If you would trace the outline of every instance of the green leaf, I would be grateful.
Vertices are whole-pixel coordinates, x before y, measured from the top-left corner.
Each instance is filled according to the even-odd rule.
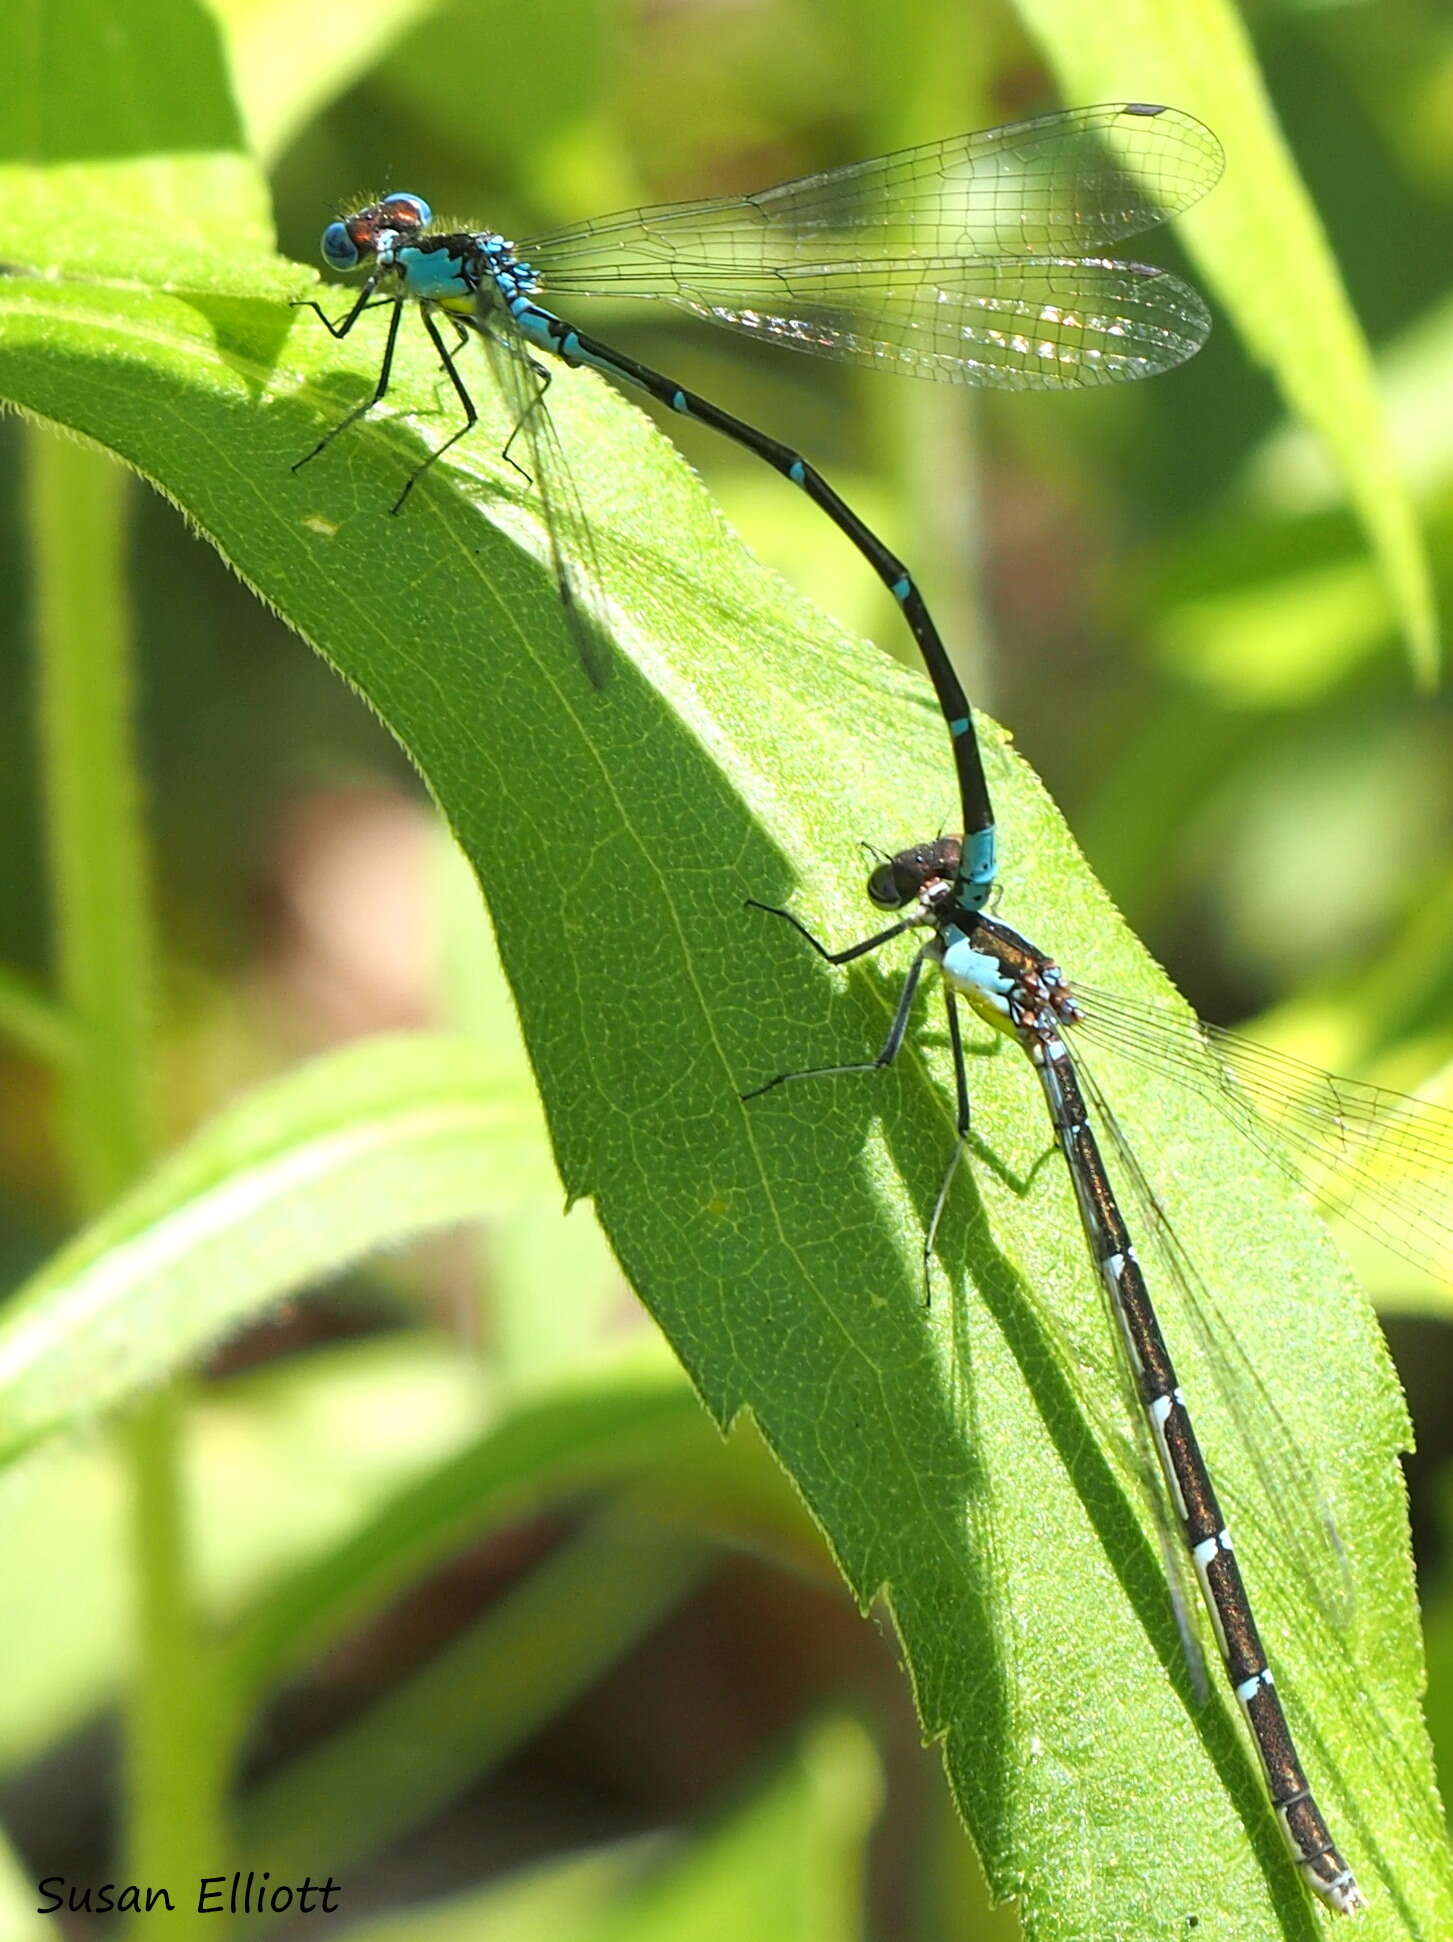
[[[1453,477],[1453,301],[1443,297],[1379,350],[1377,375],[1400,475],[1419,498],[1432,502]],[[1255,502],[1281,516],[1319,511],[1338,501],[1337,483],[1324,453],[1303,425],[1284,424],[1267,438],[1248,464],[1245,483]]]
[[[243,153],[218,25],[210,10],[192,0],[127,0],[124,22],[97,0],[16,0],[7,23],[6,114],[0,118],[0,263],[31,263],[42,238],[46,262],[96,274],[166,276],[195,259],[255,254],[271,245],[272,231],[265,185]]]
[[[13,278],[0,285],[0,396],[103,443],[160,485],[219,550],[378,709],[428,782],[486,889],[570,1194],[591,1196],[622,1263],[721,1424],[748,1409],[811,1506],[859,1600],[888,1599],[918,1698],[998,1894],[1021,1893],[1030,1934],[1159,1937],[1192,1921],[1221,1937],[1310,1936],[1317,1921],[1290,1869],[1234,1704],[1219,1683],[1201,1705],[1185,1669],[1154,1524],[1124,1448],[1128,1416],[1100,1302],[1031,1074],[1008,1046],[974,1048],[975,1143],[941,1230],[940,1286],[924,1305],[918,1254],[953,1127],[943,1052],[921,1036],[891,1074],[793,1087],[745,1107],[738,1095],[782,1068],[871,1057],[886,1029],[903,964],[891,954],[835,975],[744,898],[789,901],[836,942],[863,930],[860,837],[891,846],[942,828],[954,805],[942,730],[923,693],[751,565],[668,442],[589,375],[557,374],[549,401],[585,493],[616,608],[614,679],[592,690],[561,626],[529,491],[498,456],[508,430],[473,366],[486,419],[392,521],[385,509],[452,407],[414,332],[399,368],[395,410],[357,426],[300,476],[288,469],[371,385],[380,348],[364,329],[341,346],[278,300],[307,277],[238,243],[215,208],[217,271],[148,285],[171,270],[164,233],[112,283]],[[1336,1625],[1283,1544],[1243,1428],[1191,1365],[1186,1376],[1313,1782],[1373,1901],[1366,1935],[1446,1932],[1453,1895],[1418,1707],[1420,1665],[1397,1452],[1407,1427],[1370,1313],[1272,1171],[1155,1074],[1116,1074],[1115,1106],[1215,1292],[1223,1324],[1254,1352],[1280,1436],[1318,1480],[1337,1519],[1355,1592],[1354,1621]],[[1005,913],[1089,982],[1142,996],[1163,990],[1031,776],[991,732],[987,757],[1005,834]],[[34,1387],[31,1422],[63,1418],[67,1406]],[[1166,1288],[1167,1331],[1182,1340],[1183,1304]]]
[[[1445,1573],[1430,1582],[1425,1610],[1428,1669],[1427,1715],[1439,1771],[1447,1773],[1453,1760],[1453,1590]],[[1453,1480],[1445,1462],[1438,1480],[1435,1500],[1439,1538],[1445,1542],[1453,1528]]]
[[[562,1209],[557,1176],[547,1162],[536,1187],[491,1223],[485,1268],[488,1339],[492,1372],[507,1387],[532,1386],[562,1369],[595,1356],[618,1322],[622,1292],[620,1272],[590,1208]],[[439,1007],[448,1024],[487,1043],[502,1069],[529,1087],[533,1082],[513,1003],[474,874],[463,852],[440,830],[432,886],[439,931]]]
[[[1439,664],[1438,632],[1429,569],[1414,510],[1378,398],[1370,354],[1318,217],[1278,125],[1244,24],[1230,0],[1189,0],[1173,7],[1156,0],[1110,0],[1089,10],[1073,0],[1019,0],[1019,8],[1069,99],[1097,100],[1122,98],[1130,73],[1139,99],[1170,103],[1197,115],[1216,131],[1228,155],[1226,175],[1205,203],[1179,225],[1186,247],[1233,317],[1253,358],[1269,367],[1289,406],[1324,439],[1375,550],[1417,674],[1427,682]]]
[[[284,0],[219,0],[214,12],[225,27],[238,99],[252,149],[264,158],[277,157],[307,120],[375,66],[391,43],[418,18],[433,10],[433,0],[318,0],[302,10]]]
[[[471,1041],[421,1037],[369,1041],[273,1082],[227,1111],[58,1254],[10,1303],[0,1324],[0,1452],[9,1458],[32,1442],[95,1416],[176,1371],[277,1300],[389,1243],[511,1204],[543,1161],[535,1100],[525,1087],[501,1087],[491,1054]]]

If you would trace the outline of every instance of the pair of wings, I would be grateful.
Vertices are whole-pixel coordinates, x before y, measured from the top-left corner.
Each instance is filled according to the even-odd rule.
[[[1215,136],[1193,117],[1172,108],[1122,103],[1070,110],[924,145],[788,182],[760,193],[642,209],[597,219],[520,242],[517,253],[538,277],[542,294],[663,300],[717,324],[809,353],[943,381],[1011,389],[1073,389],[1153,375],[1174,367],[1199,349],[1211,324],[1197,292],[1164,270],[1103,256],[1115,243],[1161,224],[1198,201],[1219,179],[1225,160]]]
[[[596,219],[521,242],[516,250],[546,298],[596,296],[665,301],[716,324],[811,354],[941,381],[1011,389],[1075,389],[1155,375],[1178,365],[1201,347],[1211,316],[1197,292],[1164,270],[1093,254],[1164,222],[1200,199],[1216,183],[1225,162],[1217,138],[1193,117],[1168,107],[1120,103],[1077,109],[931,143],[788,182],[755,194],[652,207]],[[542,501],[551,559],[569,627],[593,682],[606,679],[609,626],[597,553],[575,484],[543,404],[544,375],[520,334],[497,312],[479,327]]]

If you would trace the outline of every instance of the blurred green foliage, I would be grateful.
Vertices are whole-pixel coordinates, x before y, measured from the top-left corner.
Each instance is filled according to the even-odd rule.
[[[730,1934],[995,1934],[892,1675],[823,1590],[830,1569],[796,1502],[747,1435],[720,1449],[679,1376],[634,1347],[580,1408],[567,1384],[630,1321],[609,1257],[585,1211],[560,1215],[534,1122],[503,1142],[522,1181],[480,1193],[484,1240],[375,1262],[319,1248],[308,1262],[351,1271],[326,1302],[286,1313],[224,1355],[190,1433],[207,1623],[235,1624],[223,1691],[251,1790],[239,1844],[342,1840],[383,1855],[354,1906],[471,1895],[399,1925],[409,1935]],[[1412,1086],[1453,1060],[1453,778],[1446,697],[1410,680],[1403,622],[1340,483],[1228,327],[1173,380],[1115,395],[952,401],[715,339],[670,314],[618,319],[622,345],[801,446],[903,551],[970,652],[975,690],[1043,776],[1116,902],[1205,1013],[1272,1033],[1322,1063]],[[281,248],[312,264],[322,223],[358,189],[414,188],[441,209],[518,234],[626,203],[750,186],[934,133],[1027,114],[1054,100],[1044,53],[1006,7],[816,5],[391,5],[297,8],[219,7],[244,126],[271,168]],[[467,883],[424,832],[419,786],[383,728],[154,496],[130,500],[130,575],[143,686],[140,729],[163,944],[161,1031],[168,1133],[180,1136],[253,1082],[343,1038],[430,1021],[488,1043],[504,1115],[528,1080]],[[1453,574],[1453,36],[1443,9],[1399,4],[1261,6],[1246,17],[1274,105],[1380,363],[1400,468],[1423,518],[1441,599]],[[96,1442],[26,1465],[0,1505],[10,1598],[5,1659],[28,1667],[0,1708],[9,1821],[38,1872],[105,1879],[94,1756],[127,1667],[115,1640],[126,1608],[123,1466]],[[0,1128],[0,1257],[16,1283],[61,1241],[69,1198],[42,1061],[56,1026],[42,1003],[53,948],[33,739],[19,427],[0,425],[0,642],[16,703],[0,721],[6,1116]],[[825,522],[729,446],[671,427],[755,552],[850,625],[898,651],[890,603]],[[1416,1343],[1417,1533],[1426,1547],[1434,1739],[1449,1745],[1453,1607],[1441,1555],[1451,1364],[1442,1324],[1422,1323]],[[785,1730],[844,1693],[872,1726],[891,1784],[865,1890],[874,1762],[853,1725]],[[197,1336],[241,1307],[250,1256],[197,1282]],[[249,1709],[283,1670],[303,1691],[257,1724]],[[175,144],[202,157],[228,140],[201,112]],[[366,1050],[351,1070],[394,1102],[402,1080]],[[1387,1309],[1433,1304],[1429,1291],[1384,1271]],[[632,1642],[675,1610],[652,1671],[630,1657]],[[366,1196],[402,1189],[359,1170],[358,1252],[369,1244]],[[166,52],[187,73],[213,57],[206,32]],[[1114,94],[1155,94],[1124,47]],[[495,1642],[512,1623],[542,1642],[533,1664]],[[600,1680],[605,1694],[553,1730],[548,1716]],[[696,1821],[670,1849],[621,1838]],[[32,1932],[22,1891],[6,1894],[17,1937]],[[275,1232],[309,1216],[280,1193]],[[538,1873],[479,1891],[529,1860]],[[851,831],[889,845],[914,831]]]

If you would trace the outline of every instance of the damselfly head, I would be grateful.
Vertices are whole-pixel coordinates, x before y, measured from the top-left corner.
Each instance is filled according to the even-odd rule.
[[[379,252],[381,239],[387,238],[390,247],[415,236],[432,221],[431,207],[419,196],[401,192],[392,194],[328,225],[323,234],[320,247],[324,260],[335,270],[350,270]]]
[[[952,884],[957,877],[962,853],[961,839],[956,836],[942,836],[937,839],[907,848],[881,864],[871,873],[867,888],[870,899],[881,908],[896,909],[904,907],[922,896],[930,884],[936,881]]]

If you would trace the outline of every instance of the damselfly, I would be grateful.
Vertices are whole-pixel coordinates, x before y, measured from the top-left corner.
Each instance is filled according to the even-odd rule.
[[[1065,111],[811,175],[755,194],[632,210],[515,243],[490,230],[435,231],[429,205],[413,194],[392,194],[327,226],[321,244],[326,263],[340,271],[369,268],[355,304],[339,322],[310,305],[340,339],[377,303],[393,307],[376,388],[298,463],[304,465],[387,395],[403,303],[414,300],[464,416],[458,430],[411,471],[393,508],[398,511],[420,478],[478,419],[455,355],[472,334],[482,340],[543,504],[553,573],[588,670],[603,678],[602,649],[589,617],[601,576],[590,532],[544,405],[552,361],[595,369],[734,439],[804,490],[858,548],[901,606],[950,724],[965,813],[967,893],[983,901],[994,878],[992,815],[967,701],[921,593],[904,565],[800,454],[544,308],[541,295],[664,301],[721,326],[819,356],[971,386],[1073,389],[1164,373],[1197,351],[1211,324],[1200,296],[1167,271],[1099,254],[1191,206],[1217,182],[1224,160],[1215,135],[1186,113],[1151,104],[1121,103]]]
[[[1222,1108],[1237,1126],[1330,1208],[1431,1270],[1453,1280],[1453,1111],[1323,1073],[1170,1008],[1129,1002],[1071,984],[1053,960],[1010,928],[960,899],[962,844],[950,835],[903,851],[874,868],[867,891],[878,907],[907,914],[859,943],[831,952],[790,910],[753,904],[785,919],[832,966],[853,963],[915,928],[930,933],[910,963],[885,1041],[875,1059],[781,1074],[743,1096],[752,1099],[790,1080],[885,1069],[902,1050],[923,969],[936,964],[943,978],[956,1097],[956,1144],[925,1230],[925,1276],[953,1176],[969,1135],[970,1104],[958,1000],[1020,1045],[1034,1066],[1070,1176],[1085,1237],[1117,1321],[1134,1384],[1237,1701],[1249,1724],[1277,1818],[1297,1866],[1312,1889],[1334,1910],[1352,1913],[1365,1902],[1313,1796],[1271,1674],[1226,1525],[1090,1115],[1092,1099],[1155,1224],[1164,1222],[1094,1081],[1069,1046],[1071,1031],[1183,1081]],[[1171,1237],[1161,1254],[1172,1273],[1179,1252]]]

